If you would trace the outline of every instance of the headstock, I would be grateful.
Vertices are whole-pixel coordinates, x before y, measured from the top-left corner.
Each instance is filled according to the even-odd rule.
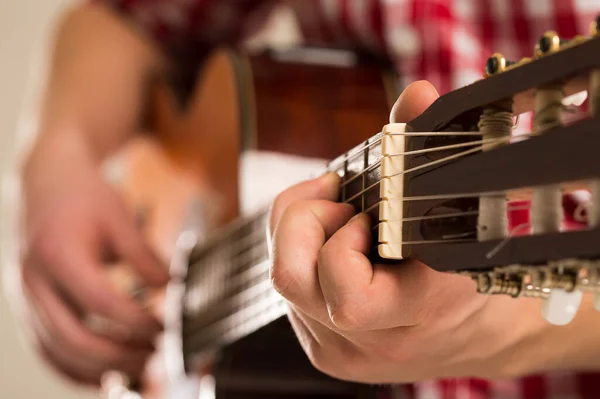
[[[551,30],[543,35],[532,49],[532,56],[518,61],[510,61],[498,52],[488,59],[481,80],[442,96],[421,115],[407,124],[392,124],[385,126],[381,140],[382,153],[378,235],[378,255],[385,260],[417,259],[440,271],[463,273],[473,277],[480,293],[543,298],[545,302],[544,317],[553,324],[566,324],[572,319],[585,291],[594,292],[600,308],[600,144],[600,18],[593,22],[590,35],[564,40]],[[564,230],[563,196],[579,190],[590,194],[577,213],[584,216],[569,231]],[[564,115],[569,109],[567,96],[588,91],[589,113],[576,121],[566,121]],[[517,138],[511,134],[520,114],[532,112],[533,127],[530,132]],[[518,210],[529,214],[529,221],[516,226],[509,226],[507,214]]]

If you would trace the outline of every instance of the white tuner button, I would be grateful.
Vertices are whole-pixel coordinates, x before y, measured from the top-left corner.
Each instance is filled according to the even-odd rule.
[[[583,295],[581,291],[568,292],[558,289],[552,289],[548,298],[544,300],[542,306],[542,314],[545,320],[554,325],[567,325],[572,321],[576,314],[581,302]]]

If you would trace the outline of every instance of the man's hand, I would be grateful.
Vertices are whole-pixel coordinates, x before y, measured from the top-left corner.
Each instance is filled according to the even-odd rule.
[[[524,372],[526,357],[514,356],[514,352],[544,329],[538,301],[477,295],[474,283],[467,277],[437,272],[416,261],[406,261],[393,265],[371,264],[365,255],[372,249],[371,234],[372,223],[365,214],[354,215],[352,206],[334,202],[338,195],[339,177],[332,173],[318,179],[298,184],[281,194],[273,204],[270,223],[273,265],[271,275],[275,289],[289,301],[291,322],[307,355],[317,368],[337,378],[370,383],[404,382],[449,376],[505,376]],[[391,122],[408,122],[422,112],[438,95],[428,82],[416,82],[405,90],[392,111]]]
[[[149,77],[162,73],[164,61],[153,47],[128,26],[105,5],[93,4],[74,8],[64,15],[56,30],[46,94],[41,110],[38,136],[22,170],[24,246],[21,256],[21,279],[27,306],[28,326],[40,351],[52,366],[78,382],[97,384],[106,370],[121,370],[133,375],[140,371],[153,346],[153,340],[161,328],[159,322],[145,309],[111,283],[106,265],[118,263],[126,265],[142,285],[161,286],[168,280],[167,267],[157,257],[145,241],[133,215],[117,193],[101,176],[100,163],[115,153],[142,129]],[[96,329],[99,319],[103,327],[100,333]]]
[[[131,267],[131,271],[147,286],[161,286],[168,281],[168,269],[156,256],[146,242],[134,216],[114,189],[105,182],[83,147],[74,146],[79,140],[76,136],[63,140],[56,138],[41,141],[29,160],[25,174],[25,243],[21,273],[33,335],[44,357],[65,374],[80,382],[98,384],[103,373],[108,370],[119,370],[137,376],[153,350],[153,341],[162,327],[150,312],[112,284],[108,277],[106,266],[117,261]],[[104,336],[86,323],[87,319],[99,317],[105,321],[117,335]]]

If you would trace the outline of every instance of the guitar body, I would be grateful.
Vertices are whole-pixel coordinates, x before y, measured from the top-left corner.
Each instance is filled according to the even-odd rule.
[[[327,63],[317,64],[306,62],[306,53],[267,54],[245,57],[226,51],[218,51],[206,62],[190,95],[182,103],[167,84],[158,84],[152,94],[151,133],[131,143],[123,152],[121,187],[132,208],[146,210],[146,232],[157,251],[166,259],[170,259],[174,273],[184,275],[186,266],[182,261],[190,247],[182,248],[182,237],[194,237],[199,246],[216,229],[269,203],[275,195],[293,183],[290,176],[299,181],[320,170],[328,160],[359,144],[376,132],[388,121],[390,108],[397,95],[392,74],[386,63],[362,58],[353,53],[326,52]],[[184,279],[152,297],[157,313],[166,320],[166,334],[161,338],[155,358],[150,361],[139,391],[144,399],[191,398],[205,397],[230,398],[373,398],[372,388],[335,380],[313,369],[285,317],[207,356],[192,369],[184,370],[181,349],[181,293],[185,285]]]

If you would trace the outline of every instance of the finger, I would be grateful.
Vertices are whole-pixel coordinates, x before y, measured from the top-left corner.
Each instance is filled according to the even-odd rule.
[[[335,203],[323,200],[307,200],[294,203],[287,207],[275,231],[271,273],[272,284],[280,294],[313,318],[327,320],[327,315],[318,281],[317,270],[317,262],[319,251],[327,239],[353,215],[354,211],[352,205]]]
[[[135,219],[122,204],[116,204],[117,211],[110,213],[106,220],[106,225],[111,243],[119,259],[125,261],[131,268],[137,272],[143,281],[152,286],[164,286],[169,280],[168,266],[164,264],[148,244],[139,226]]]
[[[390,122],[394,123],[409,122],[425,111],[439,96],[437,91],[432,84],[426,81],[416,81],[408,86],[401,94],[392,108],[390,116]]]
[[[113,369],[136,370],[151,354],[154,348],[147,341],[142,348],[141,343],[129,344],[114,342],[105,337],[99,336],[86,329],[70,310],[63,303],[47,281],[42,276],[25,270],[23,274],[30,300],[34,303],[37,317],[39,321],[38,325],[44,329],[45,341],[49,342],[49,346],[59,348],[62,355],[71,359],[71,363],[105,369],[109,368]]]
[[[282,215],[289,205],[297,201],[302,200],[322,199],[325,200],[336,201],[339,195],[339,190],[340,178],[336,173],[330,172],[316,179],[302,182],[295,185],[282,192],[274,201],[270,210],[269,227],[269,237],[272,237],[276,227]]]
[[[435,284],[444,285],[437,272],[416,261],[407,261],[400,264],[387,266],[381,265],[373,266],[367,257],[371,247],[371,224],[367,215],[359,214],[330,238],[324,246],[319,257],[318,273],[321,287],[331,320],[340,329],[346,331],[358,331],[377,330],[403,326],[411,326],[420,322],[424,316],[430,299],[434,294]]]
[[[103,317],[121,326],[128,336],[122,340],[147,341],[152,340],[161,329],[160,324],[150,312],[114,287],[110,282],[102,266],[93,259],[93,251],[81,245],[77,245],[76,240],[63,240],[62,242],[70,242],[69,252],[57,249],[49,256],[44,264],[48,275],[54,283],[76,306],[83,314]],[[39,271],[44,269],[38,266]]]

